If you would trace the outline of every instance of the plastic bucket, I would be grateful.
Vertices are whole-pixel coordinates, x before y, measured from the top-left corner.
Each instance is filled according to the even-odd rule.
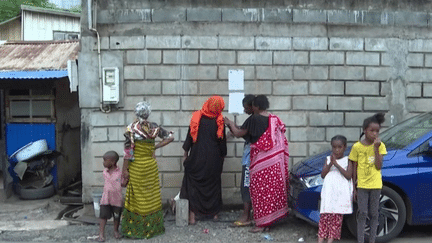
[[[96,218],[99,218],[100,214],[100,202],[102,195],[102,193],[100,192],[93,192],[92,195],[93,199],[93,203],[95,215]]]

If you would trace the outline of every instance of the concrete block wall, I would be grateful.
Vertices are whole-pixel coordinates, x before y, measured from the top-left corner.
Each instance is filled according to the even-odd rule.
[[[132,111],[136,103],[144,99],[151,102],[153,111],[149,119],[176,132],[175,141],[157,153],[163,199],[172,197],[181,184],[183,169],[180,159],[183,152],[181,146],[186,136],[191,113],[199,108],[209,96],[215,94],[223,96],[228,106],[228,79],[227,74],[229,69],[243,69],[245,73],[245,93],[266,94],[270,100],[270,111],[280,116],[287,126],[287,137],[290,144],[291,164],[296,163],[305,157],[328,149],[330,138],[337,134],[344,134],[352,144],[360,134],[363,119],[376,112],[387,112],[387,126],[403,118],[397,114],[407,115],[430,110],[432,102],[429,94],[432,70],[428,65],[432,55],[432,40],[402,40],[367,38],[318,37],[314,38],[294,37],[290,38],[272,37],[195,36],[133,36],[125,38],[108,37],[109,43],[102,52],[118,51],[124,58],[124,108],[107,114],[92,110],[84,111],[91,125],[89,142],[92,160],[90,169],[95,174],[90,183],[96,186],[102,186],[102,169],[101,156],[107,149],[113,149],[122,154],[124,128],[135,118]],[[224,195],[237,195],[226,199],[227,203],[239,203],[238,187],[241,174],[240,162],[243,146],[241,138],[228,141],[228,154],[224,164],[223,185]],[[236,118],[239,125],[247,118],[244,114]],[[395,55],[401,48],[405,50],[405,55]],[[405,74],[400,77],[398,68],[404,68]],[[233,118],[225,109],[224,115]]]

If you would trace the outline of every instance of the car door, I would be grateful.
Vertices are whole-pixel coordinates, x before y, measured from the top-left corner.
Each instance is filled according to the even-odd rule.
[[[417,182],[415,186],[415,200],[412,201],[413,211],[413,224],[428,224],[432,223],[432,149],[430,145],[432,138],[429,138],[418,147],[417,155],[418,157],[418,171]]]

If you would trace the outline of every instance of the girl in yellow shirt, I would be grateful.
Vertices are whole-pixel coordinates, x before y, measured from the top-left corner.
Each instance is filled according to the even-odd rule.
[[[385,145],[378,137],[381,125],[385,120],[383,113],[378,113],[365,119],[363,123],[363,132],[360,137],[360,140],[354,144],[350,153],[349,158],[353,163],[354,166],[353,181],[357,183],[357,201],[359,212],[357,230],[357,237],[358,243],[364,243],[364,234],[367,215],[370,215],[370,230],[369,243],[375,243],[378,221],[378,216],[379,200],[382,187],[382,178],[381,171],[383,160],[383,155],[387,154]],[[365,135],[364,139],[361,139],[362,135]]]

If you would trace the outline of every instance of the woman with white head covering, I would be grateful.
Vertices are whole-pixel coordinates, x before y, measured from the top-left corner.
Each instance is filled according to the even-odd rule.
[[[147,120],[151,112],[151,105],[144,101],[138,103],[135,108],[135,114],[137,118],[134,122],[127,126],[127,130],[125,134],[126,140],[124,150],[123,179],[125,179],[124,186],[127,182],[127,187],[123,217],[121,224],[121,230],[124,237],[134,238],[147,239],[165,232],[159,182],[159,177],[157,163],[153,155],[155,150],[164,146],[173,141],[173,133],[167,131],[155,123],[152,123]],[[162,138],[161,142],[155,144],[156,137]]]

